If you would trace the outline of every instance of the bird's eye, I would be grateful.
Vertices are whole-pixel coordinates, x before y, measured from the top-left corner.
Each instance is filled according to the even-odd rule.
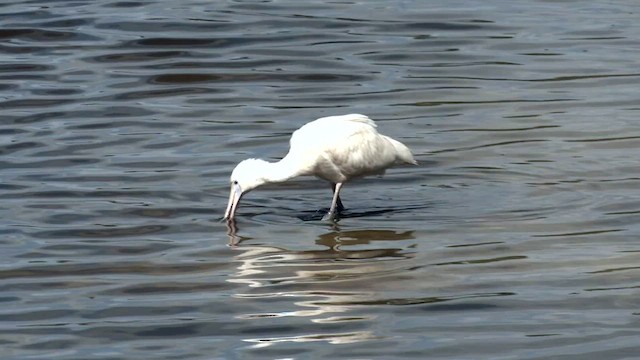
[[[232,183],[234,184],[232,185],[238,185],[238,181],[236,180],[235,179]]]

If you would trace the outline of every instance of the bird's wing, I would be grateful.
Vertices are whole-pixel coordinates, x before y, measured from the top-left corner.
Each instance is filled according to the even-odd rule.
[[[295,150],[300,153],[308,151],[320,151],[326,147],[334,147],[351,137],[369,133],[377,134],[376,125],[374,121],[364,115],[356,114],[347,115],[324,117],[310,122],[302,126],[292,134],[290,141],[291,150]]]
[[[333,116],[321,118],[315,121],[347,122],[361,123],[366,124],[375,128],[377,127],[376,123],[366,115],[358,114],[346,114],[348,115]]]
[[[324,147],[324,153],[326,158],[347,178],[354,178],[368,175],[381,174],[396,161],[396,150],[393,144],[387,140],[384,136],[379,134],[375,129],[367,124],[353,124],[351,131],[343,136],[338,136]]]
[[[365,115],[359,114],[349,114],[345,115],[333,116],[319,118],[304,125],[295,132],[302,132],[314,130],[315,131],[332,130],[336,131],[340,129],[344,129],[347,126],[357,124],[365,124],[376,129],[377,126],[375,122]]]

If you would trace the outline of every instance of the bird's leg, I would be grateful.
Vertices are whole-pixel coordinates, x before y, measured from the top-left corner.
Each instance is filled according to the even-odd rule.
[[[342,183],[336,183],[332,202],[331,207],[329,211],[323,218],[323,220],[327,220],[334,221],[336,217],[339,199],[339,192],[342,186]]]
[[[337,209],[336,207],[337,213],[341,213],[345,208],[342,203],[342,202],[338,194],[337,201]],[[334,183],[331,184],[332,189],[332,193],[335,193],[336,188],[336,184]]]

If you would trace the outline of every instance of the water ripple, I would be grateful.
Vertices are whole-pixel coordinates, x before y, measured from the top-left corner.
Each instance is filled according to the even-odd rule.
[[[2,245],[0,335],[6,359],[235,358],[412,358],[455,359],[628,358],[637,352],[638,228],[638,97],[637,5],[629,0],[612,3],[535,1],[522,4],[501,0],[479,2],[451,1],[343,2],[247,1],[207,2],[167,0],[74,2],[33,0],[29,2],[7,1],[0,8],[2,61],[0,68],[0,241]],[[227,200],[229,175],[235,163],[249,156],[277,160],[287,153],[289,134],[310,119],[343,113],[366,113],[376,120],[379,130],[409,145],[421,166],[391,169],[384,178],[370,178],[346,184],[341,197],[347,208],[338,225],[319,221],[330,202],[329,186],[311,178],[269,186],[246,195],[235,226],[219,222]]]

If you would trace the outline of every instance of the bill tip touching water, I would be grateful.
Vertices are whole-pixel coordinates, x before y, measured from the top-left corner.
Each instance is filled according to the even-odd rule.
[[[343,184],[353,179],[371,175],[383,175],[386,169],[398,163],[417,164],[409,148],[400,142],[387,136],[378,133],[376,123],[365,115],[357,114],[344,115],[319,118],[304,125],[293,133],[290,140],[290,149],[286,156],[278,162],[269,162],[259,159],[247,159],[240,162],[233,170],[230,178],[231,188],[227,207],[223,219],[229,221],[234,220],[241,198],[248,192],[264,184],[282,182],[299,176],[312,175],[331,183],[333,192],[331,207],[323,219],[334,221],[343,208],[339,193]]]

